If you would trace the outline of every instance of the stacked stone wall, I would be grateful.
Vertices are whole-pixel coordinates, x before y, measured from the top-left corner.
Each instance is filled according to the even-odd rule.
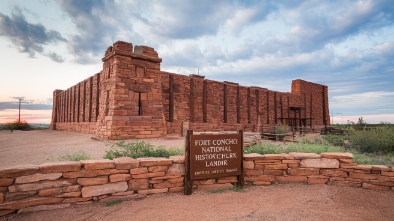
[[[183,192],[185,171],[184,156],[173,156],[168,159],[164,158],[119,158],[112,160],[89,160],[77,162],[53,162],[40,165],[24,165],[0,169],[0,216],[15,212],[19,213],[68,207],[73,204],[83,204],[91,202],[107,202],[117,200],[130,200],[143,198],[147,195],[171,192]],[[348,153],[324,153],[320,154],[310,153],[291,153],[289,154],[245,154],[243,161],[244,178],[245,182],[255,185],[269,185],[275,183],[288,183],[323,184],[379,190],[394,190],[394,169],[379,165],[358,165],[352,161],[353,155]],[[226,177],[198,180],[193,181],[193,188],[199,190],[212,190],[232,188],[237,182],[237,176]]]

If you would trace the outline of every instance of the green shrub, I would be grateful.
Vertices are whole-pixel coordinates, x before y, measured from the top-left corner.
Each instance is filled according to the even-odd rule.
[[[363,153],[387,153],[394,152],[394,128],[387,126],[382,126],[374,129],[368,130],[353,130],[349,131],[350,133],[349,140],[350,144],[350,148],[354,148],[358,150]]]
[[[283,152],[283,149],[273,143],[260,143],[255,145],[249,146],[244,148],[244,153],[246,154],[250,153],[267,154],[278,154]]]
[[[30,130],[33,128],[25,121],[20,121],[16,120],[13,122],[9,122],[5,123],[5,126],[4,124],[3,129],[10,130]]]
[[[121,157],[129,157],[133,158],[150,157],[164,157],[168,158],[174,155],[182,155],[185,153],[179,148],[172,148],[167,150],[160,146],[156,148],[152,145],[143,141],[137,142],[125,143],[123,140],[114,144],[108,152],[107,150],[104,159],[113,159]]]
[[[91,159],[91,158],[90,154],[83,151],[77,151],[79,152],[72,153],[68,153],[59,157],[58,160],[63,161],[76,161],[87,160]]]

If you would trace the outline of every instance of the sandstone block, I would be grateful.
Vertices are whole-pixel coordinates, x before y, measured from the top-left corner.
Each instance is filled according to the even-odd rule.
[[[45,211],[64,208],[70,207],[71,204],[69,203],[62,203],[64,204],[48,205],[42,205],[30,207],[19,209],[21,210],[18,210],[17,214],[30,212]]]
[[[112,161],[115,163],[115,168],[120,170],[127,169],[131,169],[138,168],[140,163],[139,160],[138,160],[131,158],[127,157],[124,157],[120,158],[116,158]]]
[[[79,197],[81,196],[81,192],[69,192],[67,193],[63,193],[56,196],[57,197],[69,198],[72,197]]]
[[[330,181],[344,181],[347,179],[344,177],[330,177]]]
[[[77,171],[81,170],[82,165],[80,162],[70,161],[62,161],[60,162],[54,162],[44,163],[40,165],[40,169],[41,173],[60,173],[73,171]]]
[[[168,192],[183,192],[184,191],[184,187],[183,186],[181,187],[173,187],[168,189]]]
[[[94,177],[107,175],[116,174],[122,174],[129,173],[129,170],[125,170],[109,169],[105,169],[103,170],[95,170],[89,171],[83,170],[75,172],[69,172],[63,173],[63,177],[66,178],[71,178],[88,177]]]
[[[357,187],[361,187],[361,182],[345,181],[331,181],[331,180],[328,182],[326,183],[330,185],[342,186]]]
[[[0,205],[0,210],[8,210],[6,209],[15,210],[33,206],[40,205],[44,205],[62,202],[64,200],[61,198],[56,198],[52,197],[54,198],[34,198],[26,200],[26,199],[19,201],[15,201],[4,203]]]
[[[130,174],[134,175],[139,174],[147,173],[149,172],[147,168],[148,167],[139,167],[141,168],[130,169]]]
[[[163,158],[139,158],[136,160],[140,160],[140,165],[141,167],[148,166],[155,166],[166,165],[170,165],[172,164],[172,160],[171,159]]]
[[[338,159],[352,159],[354,157],[352,153],[333,152],[325,152],[320,154],[321,158]]]
[[[266,175],[272,175],[274,176],[283,175],[283,170],[263,170],[263,174]]]
[[[183,156],[170,156],[170,158],[168,159],[172,160],[173,163],[178,164],[184,164],[185,160],[185,157]]]
[[[87,171],[94,170],[111,169],[115,168],[115,164],[114,161],[105,159],[101,160],[84,160],[80,162],[83,164],[85,170]]]
[[[276,176],[275,178],[275,182],[283,183],[300,182],[305,182],[306,184],[307,180],[307,177],[305,176]]]
[[[84,202],[92,200],[92,197],[87,197],[85,198],[81,197],[77,197],[75,198],[70,198],[64,199],[64,201],[62,202],[67,203],[71,203]]]
[[[17,185],[15,186],[15,190],[18,191],[22,191],[39,190],[43,189],[59,187],[68,186],[72,185],[76,183],[76,180],[74,179],[64,179],[60,180],[48,181],[43,181],[39,183],[34,183]]]
[[[40,165],[40,169],[41,173],[59,173],[66,172],[77,171],[81,170],[81,168],[82,164],[80,162],[70,161],[64,161],[60,162],[51,162],[45,163]]]
[[[185,175],[185,165],[183,164],[173,163],[175,164],[170,165],[167,172],[167,175],[172,176],[180,176]]]
[[[288,168],[287,164],[271,164],[273,165],[268,164],[270,165],[265,165],[264,169],[267,170],[279,170],[286,169]]]
[[[183,183],[172,183],[168,181],[163,181],[165,182],[154,184],[153,183],[153,187],[156,189],[170,188],[174,187],[178,187],[183,186]]]
[[[0,203],[1,205],[4,201],[4,193],[0,193]]]
[[[62,188],[58,187],[59,188],[55,188],[43,189],[38,191],[38,195],[43,196],[53,196],[57,195],[62,192]]]
[[[339,168],[339,161],[336,159],[329,159],[323,158],[321,159],[305,159],[301,160],[300,167],[315,168]]]
[[[205,180],[197,180],[193,182],[196,184],[207,185],[211,185],[216,183],[216,180],[214,179],[207,179]]]
[[[394,185],[394,181],[389,181],[373,180],[369,180],[370,185],[371,184],[385,186],[393,187]]]
[[[272,160],[266,159],[268,160],[255,160],[255,162],[254,160],[255,164],[281,164],[281,160],[270,159]]]
[[[249,170],[253,170],[255,165],[253,161],[248,161],[244,160],[243,163],[243,168]]]
[[[252,154],[245,154],[243,155],[244,159],[244,160],[249,161],[261,159],[262,155],[260,154],[254,153],[250,153]]]
[[[129,174],[113,174],[115,175],[110,175],[109,178],[110,182],[114,182],[125,181],[131,180],[131,175]]]
[[[29,165],[24,165],[9,167],[4,169],[0,169],[0,178],[7,178],[23,176],[27,175],[31,175],[35,173],[39,170],[39,167],[35,165],[31,165],[27,164]]]
[[[143,190],[148,189],[149,185],[149,179],[133,179],[129,181],[129,189],[132,190]]]
[[[294,163],[296,164],[287,164],[289,168],[298,168],[300,166],[299,163]]]
[[[376,185],[367,183],[363,183],[362,186],[362,188],[368,189],[379,190],[388,190],[391,188],[387,186]]]
[[[264,182],[274,182],[275,180],[274,176],[264,175],[260,175],[262,176],[246,177],[245,176],[244,181],[249,182],[263,181]]]
[[[281,160],[285,158],[282,154],[265,154],[261,156],[261,159],[264,160]]]
[[[149,168],[148,166],[148,171],[151,172],[166,172],[167,170],[167,166],[150,166]]]
[[[228,177],[222,177],[217,179],[217,183],[234,183],[238,182],[237,176],[230,176]]]
[[[352,169],[359,170],[368,171],[372,170],[372,166],[370,165],[358,165]]]
[[[384,176],[379,176],[379,181],[390,182],[390,181],[394,182],[394,177]]]
[[[229,189],[233,188],[233,185],[229,183],[223,183],[225,184],[220,184],[204,185],[198,185],[197,188],[199,190],[210,191],[224,189]]]
[[[358,167],[358,165],[354,163],[355,164],[340,164],[340,168],[349,169],[353,169]]]
[[[329,178],[324,176],[319,176],[320,175],[316,176],[308,176],[308,184],[326,184],[329,180]]]
[[[178,177],[180,178],[176,178],[168,179],[169,182],[174,183],[183,183],[184,181],[184,177]]]
[[[135,200],[144,198],[147,196],[144,194],[133,194],[131,195],[125,195],[113,196],[113,195],[103,199],[99,200],[100,203],[104,203],[117,200]]]
[[[353,160],[351,159],[337,159],[339,160],[341,164],[354,164]]]
[[[149,195],[154,194],[164,193],[168,192],[168,188],[164,188],[162,189],[152,189],[142,190],[138,190],[138,193],[141,194]]]
[[[97,186],[93,186],[83,187],[81,191],[82,193],[82,197],[86,198],[87,197],[97,196],[114,193],[118,192],[122,192],[127,191],[128,187],[127,182],[119,182],[115,183],[110,183],[102,185]]]
[[[37,174],[25,176],[17,177],[15,181],[15,184],[19,184],[37,182],[37,181],[46,180],[55,180],[61,177],[62,175],[62,173],[51,173],[43,174],[37,173]]]
[[[265,164],[256,164],[254,168],[256,170],[264,170],[265,168]]]
[[[300,160],[282,160],[281,163],[284,164],[296,164],[300,163]]]
[[[182,176],[163,176],[159,177],[153,177],[149,179],[151,180],[158,180],[173,179],[179,178]]]
[[[351,173],[349,177],[355,179],[371,180],[376,180],[378,179],[378,175],[376,174],[371,174],[355,173]]]
[[[321,169],[320,172],[321,175],[332,177],[347,177],[347,173],[341,170],[337,169]]]
[[[372,170],[383,171],[387,172],[390,171],[390,168],[386,167],[388,166],[380,165],[370,165],[372,168]]]
[[[318,154],[314,153],[302,153],[296,152],[295,152],[288,153],[294,157],[294,159],[300,160],[303,159],[318,159],[322,157]]]
[[[14,181],[14,179],[10,178],[0,178],[0,187],[4,187],[12,185]]]
[[[108,181],[108,177],[106,176],[101,176],[103,177],[87,178],[79,178],[77,179],[77,183],[83,186],[90,186],[95,185],[106,184]]]
[[[7,192],[5,195],[5,200],[10,201],[20,200],[23,199],[28,198],[36,194],[37,194],[38,191],[28,191],[26,192]]]
[[[67,186],[62,188],[62,191],[65,192],[77,192],[81,190],[81,186],[79,185],[73,185],[71,186]]]
[[[318,175],[319,173],[319,169],[317,168],[289,168],[287,171],[288,174],[294,176],[305,176]]]
[[[132,178],[135,179],[142,179],[146,178],[157,177],[164,176],[165,174],[165,172],[156,172],[152,173],[148,173],[140,174],[132,175]]]
[[[384,176],[394,177],[394,170],[393,172],[389,172],[383,171],[380,173]]]
[[[244,170],[244,175],[247,176],[257,176],[265,174],[263,172],[263,170]],[[274,170],[277,171],[281,171],[279,170]]]

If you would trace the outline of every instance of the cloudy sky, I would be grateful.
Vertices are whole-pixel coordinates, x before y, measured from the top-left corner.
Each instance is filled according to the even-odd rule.
[[[155,48],[163,60],[162,70],[182,74],[199,73],[209,79],[221,81],[232,81],[248,86],[258,86],[280,91],[290,91],[292,79],[302,79],[329,86],[329,109],[334,115],[334,123],[350,120],[355,121],[361,116],[369,123],[394,122],[394,5],[392,0],[320,0],[303,1],[287,0],[280,1],[190,0],[43,0],[1,0],[0,8],[0,123],[17,118],[18,98],[24,97],[22,104],[22,118],[31,122],[46,123],[50,121],[52,93],[54,89],[65,89],[102,70],[102,59],[106,48],[117,40],[129,41],[136,45],[147,45]]]

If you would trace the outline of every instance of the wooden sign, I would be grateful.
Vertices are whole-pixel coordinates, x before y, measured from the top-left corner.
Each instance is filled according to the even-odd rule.
[[[242,169],[243,149],[243,131],[241,131],[237,134],[219,134],[211,135],[213,134],[193,135],[192,131],[189,130],[186,138],[186,166],[185,189],[185,194],[191,194],[192,180],[214,178],[229,176],[238,176],[238,185],[243,186],[243,173]]]

